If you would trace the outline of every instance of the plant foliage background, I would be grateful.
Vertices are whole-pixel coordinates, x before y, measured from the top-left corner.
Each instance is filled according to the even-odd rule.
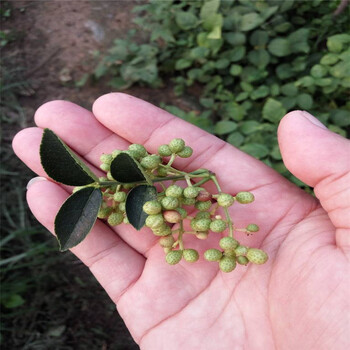
[[[128,39],[116,39],[113,46],[95,69],[94,76],[97,80],[104,76],[111,77],[110,84],[114,89],[122,90],[136,84],[158,88],[171,83],[177,96],[194,93],[201,108],[188,114],[175,106],[163,106],[169,111],[217,135],[233,145],[263,161],[299,185],[304,185],[288,172],[281,160],[276,134],[279,121],[289,111],[296,109],[306,110],[315,115],[332,130],[345,136],[350,123],[350,103],[348,99],[350,84],[350,53],[349,12],[345,11],[345,15],[336,17],[332,14],[338,5],[337,1],[296,1],[210,0],[206,1],[153,1],[133,8],[138,16],[135,21],[141,29],[130,31]],[[146,30],[149,35],[145,43],[139,43],[140,32]]]

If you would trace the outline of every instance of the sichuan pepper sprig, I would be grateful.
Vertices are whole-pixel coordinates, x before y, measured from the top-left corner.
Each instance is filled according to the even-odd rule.
[[[101,163],[100,167],[107,175],[98,178],[86,166],[51,130],[45,129],[40,150],[42,164],[46,172],[55,180],[62,183],[75,186],[73,193],[65,202],[57,215],[55,222],[55,229],[61,250],[69,249],[82,241],[92,228],[96,218],[105,219],[109,225],[131,224],[137,231],[146,226],[158,237],[160,246],[164,249],[166,262],[172,266],[183,260],[194,264],[200,257],[198,251],[188,246],[186,235],[192,235],[201,240],[206,239],[211,234],[225,235],[219,240],[219,247],[214,247],[205,251],[203,256],[206,260],[218,263],[221,270],[226,273],[234,270],[237,264],[245,265],[249,263],[262,264],[268,260],[267,254],[262,250],[241,245],[235,237],[235,232],[244,232],[249,236],[259,230],[258,224],[252,223],[243,228],[237,228],[230,216],[229,208],[236,203],[244,205],[255,201],[252,193],[243,191],[233,195],[223,192],[215,174],[207,169],[199,169],[188,173],[174,168],[173,164],[176,158],[190,158],[193,153],[192,148],[186,145],[184,140],[179,138],[173,139],[167,144],[160,145],[156,154],[150,154],[141,144],[131,144],[127,150],[115,150],[109,154],[102,154],[100,158]],[[210,181],[216,186],[217,193],[210,193],[201,186]],[[54,152],[49,151],[54,147]]]

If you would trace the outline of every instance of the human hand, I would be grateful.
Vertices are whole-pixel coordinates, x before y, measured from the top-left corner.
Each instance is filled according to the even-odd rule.
[[[267,166],[211,135],[139,99],[123,94],[109,94],[101,97],[95,102],[92,113],[74,104],[63,101],[49,102],[38,109],[34,118],[38,127],[26,129],[17,134],[13,142],[14,151],[38,176],[46,176],[39,159],[39,148],[43,128],[50,128],[74,150],[98,173],[99,156],[115,149],[126,149],[129,143],[142,143],[150,152],[155,152],[158,145],[165,143],[175,137],[181,137],[195,150],[191,159],[180,159],[175,162],[175,167],[189,171],[203,167],[216,173],[224,192],[234,194],[240,191],[253,191],[256,201],[247,207],[234,206],[230,208],[236,225],[242,227],[254,220],[261,228],[254,237],[238,236],[240,243],[266,250],[270,258],[265,265],[238,266],[232,273],[226,274],[220,271],[217,265],[202,259],[194,265],[184,262],[171,266],[165,263],[163,251],[149,230],[136,231],[129,225],[121,225],[114,229],[99,220],[84,241],[72,250],[90,269],[113,300],[136,342],[144,349],[274,349],[344,349],[349,347],[349,310],[350,208],[349,193],[350,149],[349,141],[314,123],[318,121],[304,112],[291,112],[283,119],[279,128],[279,140],[284,161],[293,174],[314,188],[319,201],[290,183]],[[71,190],[50,181],[36,181],[30,186],[27,193],[29,207],[40,222],[52,232],[55,215]],[[207,241],[192,240],[191,246],[201,252],[215,245],[219,235],[211,235]]]

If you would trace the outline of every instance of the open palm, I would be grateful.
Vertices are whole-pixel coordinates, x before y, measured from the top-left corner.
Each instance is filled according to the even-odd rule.
[[[56,101],[45,104],[37,112],[35,118],[38,128],[23,129],[14,139],[13,146],[16,153],[31,169],[41,176],[46,176],[39,161],[39,146],[43,128],[48,127],[56,133],[98,173],[99,156],[115,149],[124,149],[131,143],[141,143],[151,152],[155,152],[158,145],[166,143],[175,137],[182,137],[194,150],[194,157],[175,161],[175,167],[189,171],[204,167],[216,173],[224,192],[234,194],[240,191],[253,191],[256,201],[248,206],[236,204],[231,208],[231,215],[237,227],[244,227],[252,221],[260,226],[260,231],[253,237],[240,235],[236,238],[243,244],[265,249],[271,259],[264,265],[239,266],[228,275],[220,271],[217,264],[201,260],[194,264],[183,262],[175,266],[170,266],[164,262],[164,253],[157,243],[157,239],[147,228],[137,232],[129,225],[120,225],[114,230],[100,220],[84,241],[72,250],[90,269],[113,300],[136,342],[144,349],[322,349],[344,349],[350,347],[349,320],[350,194],[349,190],[350,148],[348,141],[317,124],[309,114],[293,111],[282,120],[279,130],[279,141],[285,165],[300,179],[314,187],[318,200],[305,193],[263,164],[213,136],[143,101],[124,94],[108,94],[98,99],[93,106],[93,113],[69,102]],[[30,208],[39,221],[51,231],[56,213],[71,190],[49,181],[37,181],[29,187],[27,197]],[[209,247],[217,247],[218,235],[213,235],[206,242],[190,238],[189,247],[198,249],[200,253]]]

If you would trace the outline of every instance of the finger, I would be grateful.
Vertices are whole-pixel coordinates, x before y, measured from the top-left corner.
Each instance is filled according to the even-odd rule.
[[[142,272],[145,263],[145,259],[122,240],[109,228],[105,224],[98,220],[92,230],[84,240],[84,241],[71,250],[83,263],[89,267],[91,271],[109,295],[114,302],[138,279]],[[68,193],[58,185],[46,180],[34,182],[29,188],[27,194],[27,200],[31,210],[40,223],[53,233],[54,231],[54,219],[57,212],[63,203],[68,197]]]
[[[178,160],[175,165],[187,170],[194,170],[204,167],[220,174],[220,180],[227,183],[229,190],[233,192],[256,187],[283,180],[278,174],[261,162],[242,152],[223,141],[199,128],[171,115],[167,112],[135,97],[119,93],[112,93],[103,96],[96,100],[93,106],[93,111],[97,119],[108,128],[130,142],[143,144],[152,152],[156,152],[158,146],[169,142],[172,138],[181,137],[194,149],[194,154],[191,158]]]
[[[330,131],[315,118],[307,112],[295,111],[286,115],[281,122],[278,132],[280,147],[284,161],[288,169],[298,178],[314,188],[316,194],[325,210],[327,211],[332,222],[337,229],[336,236],[336,241],[338,245],[350,252],[350,142],[344,138]]]
[[[42,129],[38,128],[29,128],[23,130],[16,135],[13,141],[13,148],[17,156],[32,170],[40,176],[47,177],[46,173],[42,167],[40,160],[39,149],[42,136]],[[143,232],[150,230],[145,230],[141,233],[136,231],[129,225],[121,225],[124,226],[119,228],[118,233],[123,240],[130,245],[141,254],[146,254],[149,249],[154,245],[157,239],[151,232]],[[101,171],[90,164],[90,167],[93,172],[99,176],[105,175]],[[66,186],[61,186],[69,192],[71,192],[72,187]],[[142,233],[142,239],[139,238]],[[80,142],[77,140],[73,142]]]
[[[35,113],[35,122],[41,128],[48,128],[52,130],[72,149],[98,168],[100,163],[99,159],[102,153],[110,153],[115,149],[126,149],[130,144],[102,125],[91,112],[77,105],[67,101],[51,101],[41,106]]]

